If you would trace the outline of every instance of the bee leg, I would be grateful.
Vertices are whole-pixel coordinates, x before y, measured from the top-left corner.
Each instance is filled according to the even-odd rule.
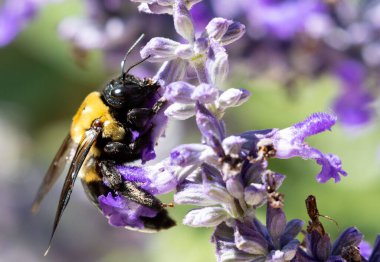
[[[104,149],[103,149],[106,154],[111,156],[126,155],[133,155],[134,153],[131,148],[129,144],[127,144],[120,142],[108,142],[104,147]]]
[[[163,203],[153,195],[140,188],[136,182],[128,181],[123,181],[122,177],[118,171],[115,167],[115,161],[101,161],[97,166],[103,177],[103,179],[111,189],[126,198],[141,205],[149,208],[158,212],[154,217],[140,217],[144,224],[144,229],[148,230],[148,232],[154,231],[158,231],[162,229],[167,229],[172,227],[176,225],[176,223],[169,215]]]
[[[129,110],[127,114],[127,121],[132,125],[138,128],[141,128],[145,126],[151,118],[154,113],[152,108],[135,108],[130,110]]]
[[[151,120],[152,116],[156,114],[163,108],[166,103],[166,100],[162,99],[160,99],[154,104],[152,108],[135,108],[128,111],[127,116],[127,121],[134,126],[138,128],[142,128],[143,127]]]
[[[139,204],[153,209],[158,211],[163,210],[164,206],[161,201],[148,192],[140,188],[136,182],[130,181],[123,181],[123,180],[120,174],[117,170],[115,166],[115,162],[111,161],[102,161],[98,164],[98,168],[99,168],[104,180],[111,189],[117,192],[124,197],[130,200]]]

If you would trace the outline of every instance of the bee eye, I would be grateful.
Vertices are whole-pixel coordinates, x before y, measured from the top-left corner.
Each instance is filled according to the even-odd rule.
[[[120,98],[124,97],[126,95],[125,88],[116,88],[111,91],[111,96],[115,97]]]

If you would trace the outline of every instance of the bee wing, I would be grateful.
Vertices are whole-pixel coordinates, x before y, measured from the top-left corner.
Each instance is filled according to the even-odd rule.
[[[77,149],[65,180],[61,193],[56,213],[52,232],[50,240],[48,249],[46,250],[45,255],[47,254],[50,248],[51,242],[59,222],[64,211],[69,201],[73,188],[75,181],[83,163],[87,156],[92,146],[100,133],[101,130],[89,129],[82,138],[82,139]]]
[[[54,158],[39,188],[31,209],[32,213],[36,213],[37,212],[44,197],[50,190],[62,172],[67,162],[71,160],[72,154],[70,157],[70,153],[76,146],[69,133],[64,140],[62,144]]]

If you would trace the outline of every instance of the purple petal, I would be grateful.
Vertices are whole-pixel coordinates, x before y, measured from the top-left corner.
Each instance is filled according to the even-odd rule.
[[[252,4],[248,0],[246,5],[247,15],[252,28],[258,32],[263,32],[270,36],[280,39],[291,39],[297,33],[302,31],[309,18],[314,16],[322,11],[323,4],[318,1],[306,1],[302,0],[292,1],[277,1],[259,0]]]
[[[336,74],[341,81],[342,91],[341,93],[334,103],[334,111],[338,114],[340,122],[349,127],[353,127],[366,124],[371,120],[374,115],[374,110],[370,106],[374,99],[366,87],[366,83],[367,73],[365,67],[360,62],[353,60],[345,60],[340,64],[336,70]]]
[[[225,135],[225,132],[224,127],[221,121],[216,118],[206,107],[199,103],[197,103],[196,106],[196,120],[198,127],[204,138],[205,138],[209,141],[213,141],[214,138],[219,139],[217,140],[222,141]]]
[[[266,255],[268,251],[268,245],[266,240],[260,233],[249,226],[239,222],[237,222],[235,227],[234,228],[234,233],[235,241],[237,248],[241,250],[250,254],[259,255]]]
[[[185,166],[197,164],[202,162],[201,156],[203,152],[209,149],[209,147],[205,145],[199,144],[187,144],[179,146],[171,151],[170,156],[171,160],[171,164],[180,166],[184,167]]]
[[[234,239],[234,233],[233,229],[225,225],[225,223],[221,223],[223,224],[218,225],[215,230],[211,240],[216,246],[216,254],[218,261],[250,261],[257,257],[242,251],[237,248]]]
[[[227,190],[234,198],[239,199],[243,199],[244,195],[244,187],[241,181],[238,177],[234,176],[230,177],[226,180],[226,186]]]
[[[285,261],[291,261],[295,256],[298,248],[300,244],[298,240],[294,239],[291,241],[280,250],[284,253],[284,257]]]
[[[165,62],[160,68],[156,75],[154,77],[155,80],[160,80],[158,81],[162,82],[162,86],[164,86],[167,84],[178,81],[183,80],[184,77],[186,72],[187,62],[187,61],[178,58],[173,60]]]
[[[220,43],[223,45],[227,45],[232,43],[236,41],[241,38],[244,34],[246,29],[245,30],[245,25],[242,24],[238,22],[233,22],[233,23],[229,25],[227,31],[220,40]]]
[[[148,208],[140,205],[134,202],[119,196],[112,197],[112,193],[108,193],[107,197],[102,195],[98,197],[99,205],[105,216],[108,217],[110,224],[117,227],[130,227],[139,229],[143,229],[144,225],[142,217],[152,217],[156,216],[158,212]]]
[[[256,184],[252,183],[252,184],[245,188],[244,193],[244,199],[247,204],[253,206],[258,206],[262,205],[266,201],[267,193],[265,186],[261,184]]]
[[[31,1],[33,0],[20,0],[16,1],[12,0],[5,0],[0,7],[0,47],[9,44],[27,24],[29,22],[33,19],[40,8],[45,1],[41,0]]]
[[[369,259],[369,262],[376,262],[380,260],[380,235],[378,235],[375,241],[375,242],[372,253]]]
[[[179,81],[170,84],[166,87],[164,96],[169,100],[174,102],[183,103],[193,103],[193,99],[191,97],[195,89],[195,86],[183,81]]]
[[[323,154],[325,155],[321,155],[321,157],[316,160],[318,164],[322,166],[322,170],[321,171],[317,176],[317,181],[321,183],[324,183],[333,178],[335,180],[335,184],[341,180],[340,175],[345,176],[347,176],[347,173],[342,169],[342,165],[341,161],[338,156],[331,154]]]
[[[177,33],[190,42],[192,42],[194,38],[194,28],[191,16],[185,4],[181,1],[176,1],[176,3],[173,7],[173,16],[175,29]]]
[[[294,139],[296,139],[300,141],[304,141],[307,137],[323,132],[327,130],[331,130],[331,127],[335,124],[336,120],[336,116],[330,114],[324,113],[313,113],[313,114],[303,121],[296,124],[292,127],[293,129],[293,133]]]
[[[191,95],[191,99],[195,101],[198,101],[203,104],[215,102],[218,96],[218,89],[209,84],[203,83],[196,87],[194,91]]]
[[[184,182],[178,187],[177,191],[174,196],[174,199],[175,203],[180,204],[187,205],[208,206],[217,205],[218,203],[210,198],[204,193],[204,189],[202,184],[195,183],[191,182]]]
[[[179,120],[185,120],[195,115],[195,105],[193,104],[189,104],[175,103],[171,105],[165,110],[165,115],[172,117]]]
[[[239,106],[245,102],[247,101],[250,96],[250,92],[244,89],[240,89],[230,88],[221,94],[218,101],[220,107],[224,108],[235,107]]]
[[[149,165],[141,166],[118,166],[116,167],[122,176],[124,180],[133,182],[138,184],[141,188],[154,195],[167,193],[173,190],[177,186],[177,182],[176,178],[172,169],[168,164],[168,160],[165,160],[154,165],[148,166]]]
[[[170,39],[161,37],[155,37],[148,42],[140,52],[140,53],[143,58],[150,56],[149,61],[156,62],[163,62],[174,59],[176,58],[175,50],[181,44]]]
[[[294,240],[297,235],[301,232],[304,222],[301,220],[297,219],[293,219],[287,223],[284,231],[281,237],[281,246],[285,246],[286,245],[293,240]]]
[[[228,26],[233,22],[230,20],[228,20],[224,18],[218,17],[219,18],[214,18],[210,21],[206,27],[207,34],[210,35],[208,36],[217,40],[221,39],[221,37],[227,32]]]
[[[326,234],[322,236],[316,231],[311,231],[313,232],[309,235],[309,241],[308,239],[309,245],[309,249],[315,258],[319,259],[321,261],[325,261],[331,255],[331,251],[332,247],[331,246],[330,237]]]
[[[365,258],[367,260],[368,260],[372,252],[372,246],[367,242],[363,240],[362,240],[359,245],[358,248],[359,246],[361,256]]]
[[[341,233],[337,240],[335,241],[333,246],[332,253],[334,255],[339,255],[342,253],[342,249],[345,247],[352,246],[358,246],[362,240],[363,239],[363,235],[358,229],[354,227],[351,227],[347,229],[342,233]]]
[[[286,218],[284,213],[282,209],[280,208],[274,208],[269,205],[268,204],[267,209],[266,226],[271,237],[274,245],[276,248],[280,248],[280,238],[282,234],[283,234],[286,227]]]

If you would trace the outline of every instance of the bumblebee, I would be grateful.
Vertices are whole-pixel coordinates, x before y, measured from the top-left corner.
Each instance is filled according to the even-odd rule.
[[[117,165],[123,165],[141,159],[141,154],[147,143],[154,127],[150,121],[162,108],[165,103],[163,99],[156,99],[160,85],[156,82],[149,78],[140,79],[128,73],[132,68],[145,61],[148,57],[125,70],[124,66],[127,56],[143,37],[142,35],[128,51],[122,62],[122,71],[120,76],[110,81],[101,92],[92,92],[86,97],[73,118],[70,131],[57,153],[44,178],[32,207],[32,212],[37,212],[41,202],[61,173],[67,161],[71,162],[61,193],[55,217],[48,250],[60,220],[70,198],[76,178],[79,175],[88,198],[100,209],[98,199],[102,195],[106,196],[110,193],[117,194],[148,208],[157,211],[157,216],[144,219],[144,231],[156,231],[172,227],[176,224],[169,216],[164,204],[150,193],[140,188],[138,184],[129,181],[125,182],[115,167]],[[137,131],[142,134],[135,140],[133,133]]]

